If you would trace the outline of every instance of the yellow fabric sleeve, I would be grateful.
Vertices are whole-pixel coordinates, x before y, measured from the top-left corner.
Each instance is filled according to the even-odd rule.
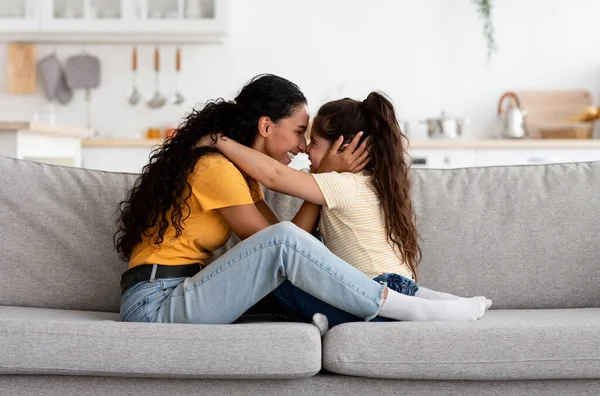
[[[255,181],[251,179],[250,186],[240,171],[234,164],[221,155],[210,155],[200,159],[197,166],[194,179],[192,183],[192,194],[198,201],[202,207],[202,210],[207,211],[234,206],[252,204],[264,198],[260,185]]]

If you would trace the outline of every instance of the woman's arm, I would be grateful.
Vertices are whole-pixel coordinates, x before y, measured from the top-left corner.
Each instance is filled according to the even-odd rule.
[[[300,228],[310,233],[313,233],[321,209],[321,205],[316,204],[306,201],[302,205],[292,221],[296,225]]]
[[[276,224],[280,222],[280,220],[276,213],[275,213],[265,200],[264,199],[259,201],[255,204],[255,205],[258,210],[263,217],[267,220],[270,225]]]
[[[242,240],[247,238],[267,227],[270,225],[263,215],[259,211],[254,204],[249,204],[226,207],[217,209],[218,212],[229,225],[234,233]]]
[[[297,197],[319,205],[325,204],[324,198],[316,182],[310,174],[293,169],[260,152],[240,144],[227,137],[219,137],[215,144],[216,148],[246,173],[269,189]],[[337,152],[344,140],[340,139],[333,144],[327,155],[327,162],[330,167],[329,171],[334,171],[333,167],[339,166],[337,170],[355,171],[365,165],[368,160],[368,153],[366,149],[367,140],[357,149],[358,142],[363,134],[359,133],[342,153]]]

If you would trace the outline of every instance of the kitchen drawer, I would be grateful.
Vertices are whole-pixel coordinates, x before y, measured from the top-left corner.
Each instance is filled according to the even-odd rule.
[[[575,162],[600,161],[600,149],[564,149],[560,150],[546,149],[528,149],[526,150],[477,150],[476,157],[477,166],[521,165],[536,164]]]
[[[472,167],[476,166],[476,155],[475,150],[465,149],[467,150],[454,149],[450,150],[446,149],[415,149],[410,152],[414,169],[415,168],[435,168],[440,169],[453,168]]]

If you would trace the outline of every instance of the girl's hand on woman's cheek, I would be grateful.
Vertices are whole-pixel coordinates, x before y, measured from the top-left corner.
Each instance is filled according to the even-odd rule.
[[[331,147],[320,163],[317,173],[336,172],[340,173],[347,172],[356,173],[362,171],[369,162],[368,138],[358,147],[357,147],[363,133],[359,132],[348,145],[344,147],[343,151],[339,151],[343,143],[343,136],[333,143]]]

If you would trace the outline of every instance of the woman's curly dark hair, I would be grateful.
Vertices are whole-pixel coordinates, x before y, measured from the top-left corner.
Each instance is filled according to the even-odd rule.
[[[174,227],[176,239],[183,233],[185,219],[189,216],[190,208],[187,201],[191,194],[191,188],[187,178],[201,157],[217,151],[211,148],[195,148],[196,144],[201,137],[220,133],[246,146],[251,146],[256,138],[259,118],[266,115],[274,122],[292,116],[300,105],[306,104],[306,98],[297,86],[288,80],[274,75],[265,74],[257,76],[245,85],[233,102],[228,102],[222,99],[209,101],[199,110],[194,109],[184,120],[172,137],[166,139],[163,145],[151,153],[149,162],[145,167],[124,201],[119,204],[118,229],[114,236],[115,247],[121,258],[126,261],[130,260],[134,247],[143,240],[143,236],[152,237],[152,242],[159,247],[169,226]]]

